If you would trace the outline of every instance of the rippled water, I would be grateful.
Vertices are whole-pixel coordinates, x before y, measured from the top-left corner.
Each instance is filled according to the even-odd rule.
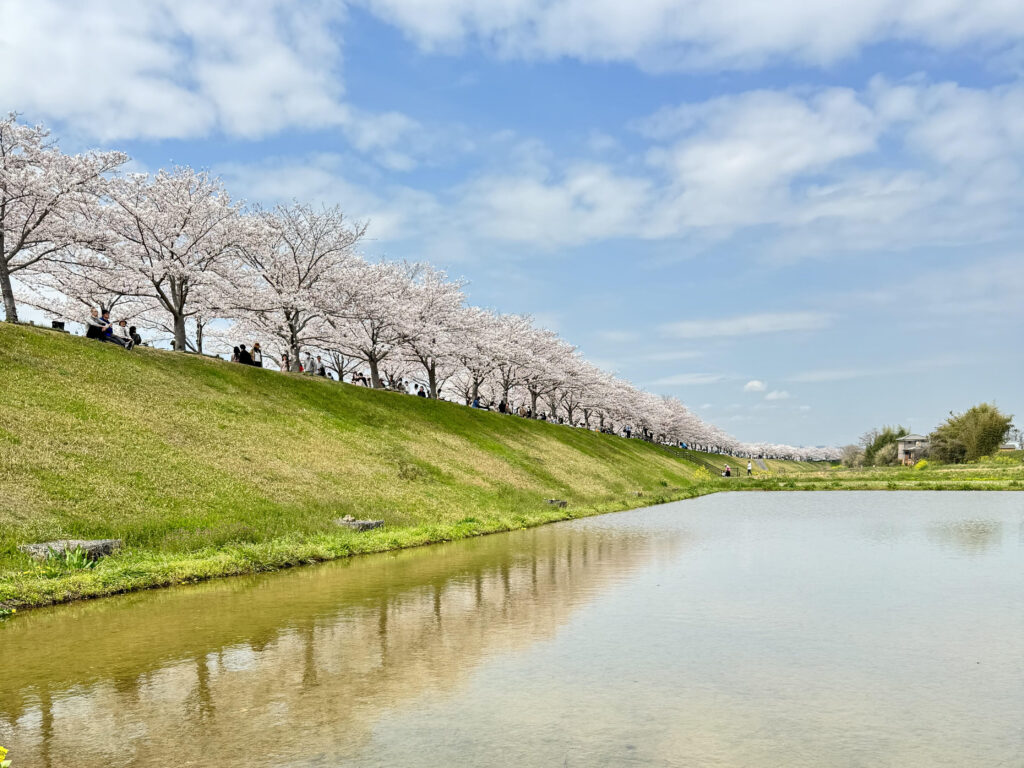
[[[732,493],[454,544],[32,612],[0,624],[0,742],[11,748],[16,768],[77,766],[274,766],[1024,766],[1024,494],[996,493]]]

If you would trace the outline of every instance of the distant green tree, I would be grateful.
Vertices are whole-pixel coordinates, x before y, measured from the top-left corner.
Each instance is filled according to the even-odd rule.
[[[880,429],[873,429],[861,437],[861,444],[864,448],[864,466],[875,466],[879,451],[888,445],[895,445],[899,438],[909,434],[907,429],[901,426],[884,426]],[[883,457],[887,463],[889,458],[887,454]]]
[[[1001,413],[994,404],[982,403],[961,414],[951,413],[949,419],[935,430],[930,437],[931,455],[940,461],[951,463],[960,463],[974,460],[994,453],[1005,438],[1011,428],[1012,416]]]

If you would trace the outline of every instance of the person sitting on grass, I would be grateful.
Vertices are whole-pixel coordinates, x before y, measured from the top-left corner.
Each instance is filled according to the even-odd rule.
[[[427,393],[422,385],[420,385],[416,393],[418,397],[422,397],[425,398],[427,397]]]
[[[110,315],[109,310],[105,310],[102,314],[102,319],[104,323],[103,335],[102,339],[105,341],[117,344],[123,347],[124,345],[120,337],[114,335],[114,327],[110,319]]]
[[[91,339],[102,340],[107,325],[100,316],[98,308],[90,308],[90,316],[87,321],[86,326],[86,337]]]
[[[118,321],[116,328],[114,330],[114,337],[117,342],[127,350],[131,350],[135,345],[135,343],[128,328],[126,320],[123,319]]]
[[[137,346],[142,344],[142,337],[138,332],[136,326],[130,326],[128,330],[129,335],[133,342],[133,346]]]

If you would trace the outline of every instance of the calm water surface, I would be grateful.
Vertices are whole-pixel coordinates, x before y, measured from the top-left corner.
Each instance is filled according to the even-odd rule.
[[[0,742],[11,748],[16,768],[303,766],[1024,766],[1024,493],[852,493],[726,494],[472,541],[32,612],[0,625]]]

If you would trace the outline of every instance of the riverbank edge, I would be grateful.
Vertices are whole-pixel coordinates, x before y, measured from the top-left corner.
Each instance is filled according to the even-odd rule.
[[[304,538],[282,537],[265,542],[241,544],[191,553],[186,556],[165,554],[144,550],[128,550],[102,562],[95,570],[77,571],[58,578],[44,578],[28,572],[0,584],[0,610],[25,610],[140,591],[202,582],[207,580],[270,572],[357,556],[383,553],[466,539],[686,500],[722,492],[881,491],[1018,491],[1022,488],[987,481],[923,482],[913,483],[871,480],[830,480],[826,482],[794,478],[752,479],[738,478],[682,488],[645,491],[642,497],[610,500],[594,505],[536,510],[512,517],[480,521],[473,518],[451,525],[426,525],[376,529],[362,534],[345,531]]]
[[[0,611],[20,611],[147,590],[197,583],[214,579],[270,572],[364,555],[378,554],[537,527],[544,525],[696,498],[726,489],[697,485],[677,490],[664,489],[645,491],[643,497],[609,500],[597,504],[535,510],[514,516],[482,520],[469,518],[459,523],[382,528],[360,533],[343,530],[310,537],[281,537],[264,542],[233,545],[181,555],[169,555],[147,550],[126,549],[114,556],[102,560],[96,569],[77,571],[55,578],[46,578],[26,572],[0,582]]]

